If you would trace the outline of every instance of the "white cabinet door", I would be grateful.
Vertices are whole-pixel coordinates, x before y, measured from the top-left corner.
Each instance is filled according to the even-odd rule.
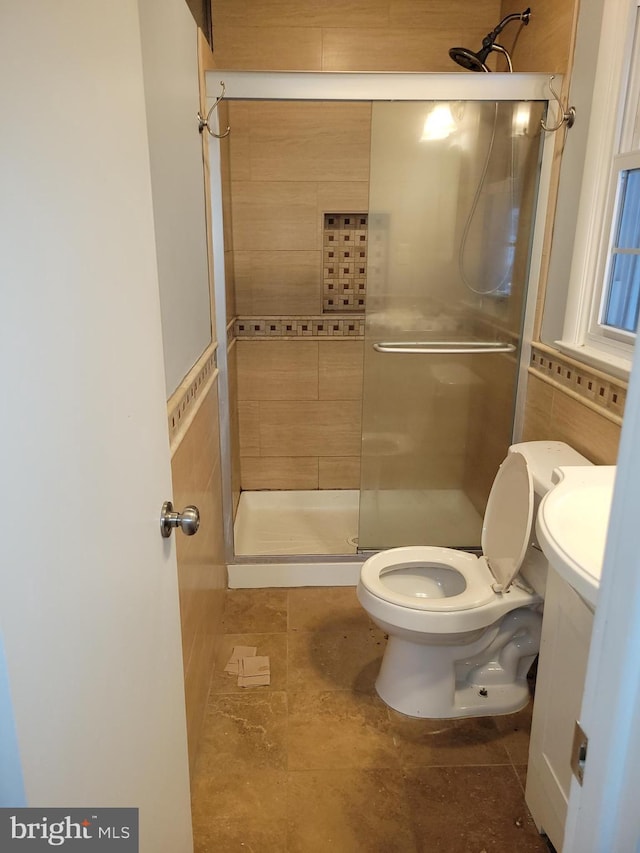
[[[3,367],[3,404],[0,425],[1,516],[0,617],[26,804],[36,806],[139,806],[142,853],[184,853],[192,849],[175,544],[160,537],[160,506],[171,494],[162,345],[139,20],[136,0],[97,4],[79,0],[28,3],[12,0],[3,4],[0,34],[0,354]],[[6,752],[9,729],[1,726],[2,752]]]
[[[544,614],[531,733],[526,788],[526,801],[538,829],[546,833],[559,852],[562,846],[572,774],[570,763],[575,721],[579,719],[594,614],[579,596],[553,569],[549,567],[545,597]]]

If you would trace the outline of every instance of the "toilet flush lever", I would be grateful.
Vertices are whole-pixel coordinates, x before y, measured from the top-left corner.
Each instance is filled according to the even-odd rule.
[[[160,522],[161,534],[163,538],[169,538],[174,528],[180,527],[185,535],[190,536],[195,534],[198,530],[200,522],[200,515],[197,506],[188,506],[181,512],[173,512],[173,506],[171,501],[165,501],[162,507]]]

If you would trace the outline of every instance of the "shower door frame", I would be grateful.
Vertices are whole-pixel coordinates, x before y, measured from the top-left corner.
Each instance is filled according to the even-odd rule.
[[[296,72],[219,70],[206,72],[207,110],[213,108],[224,83],[226,100],[359,101],[538,101],[549,103],[549,73],[491,73],[488,80],[486,74],[381,72]],[[220,435],[223,513],[226,557],[230,587],[254,587],[310,585],[352,585],[357,582],[360,565],[367,555],[311,555],[239,557],[234,554],[233,523],[233,499],[231,483],[231,449],[227,347],[227,331],[222,201],[222,179],[220,171],[220,140],[210,137],[210,187],[212,214],[212,241],[214,264],[214,292],[220,399]],[[534,217],[516,395],[513,440],[521,440],[528,370],[534,324],[555,141],[554,133],[543,133],[537,197]],[[213,129],[217,131],[217,118],[212,110]],[[556,85],[561,85],[561,75],[555,75]]]

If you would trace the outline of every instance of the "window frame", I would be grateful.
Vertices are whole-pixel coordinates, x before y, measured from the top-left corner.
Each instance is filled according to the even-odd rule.
[[[607,205],[603,217],[602,251],[600,253],[588,327],[586,331],[585,340],[595,346],[601,345],[604,350],[623,356],[632,352],[637,334],[606,325],[603,321],[603,317],[610,290],[612,269],[617,251],[616,234],[620,219],[622,203],[621,194],[621,177],[623,173],[640,169],[640,151],[632,151],[616,155],[613,160],[609,181]]]
[[[608,279],[615,233],[620,170],[640,167],[640,114],[640,0],[606,0],[603,16],[582,189],[578,209],[576,236],[571,266],[567,304],[561,341],[554,341],[559,349],[580,360],[612,374],[628,378],[636,335],[604,326],[600,321],[602,306],[608,292]],[[621,44],[620,33],[625,33],[626,37]]]

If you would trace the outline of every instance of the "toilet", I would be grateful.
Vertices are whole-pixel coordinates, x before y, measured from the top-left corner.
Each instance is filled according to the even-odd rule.
[[[527,674],[539,648],[547,564],[531,532],[540,500],[554,484],[553,471],[557,466],[590,465],[590,461],[562,442],[527,442],[513,445],[497,472],[488,500],[481,534],[482,556],[448,548],[425,546],[399,547],[377,553],[363,564],[357,589],[358,599],[375,624],[389,635],[375,689],[388,706],[408,716],[427,718],[450,718],[504,714],[517,711],[529,702]]]

